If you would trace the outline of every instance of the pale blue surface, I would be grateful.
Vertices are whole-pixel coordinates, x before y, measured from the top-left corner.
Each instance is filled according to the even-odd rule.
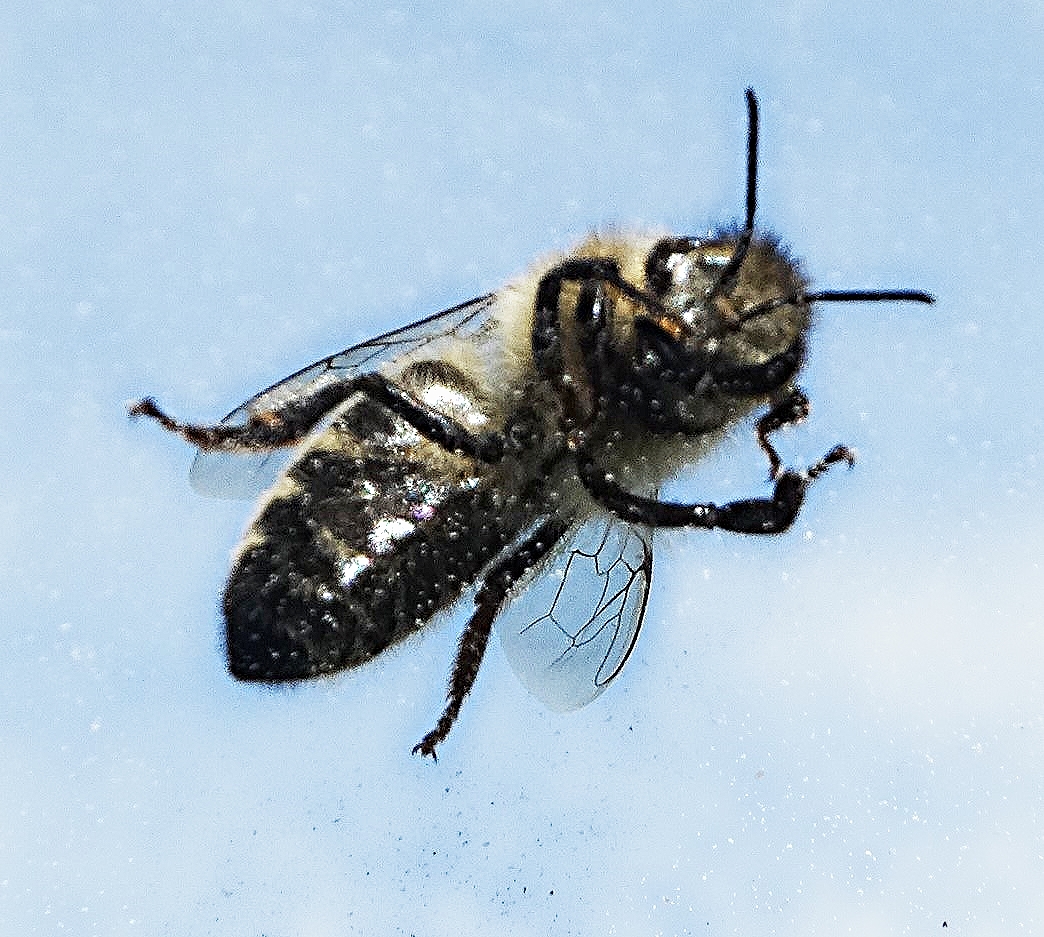
[[[508,14],[487,3],[432,14],[290,2],[195,4],[8,4],[0,14],[0,479],[0,934],[192,935],[1031,934],[1044,929],[1044,662],[1040,245],[1044,18],[1038,4],[878,6],[634,4],[632,8],[525,2]],[[356,674],[282,693],[234,684],[224,672],[216,605],[230,553],[250,506],[201,500],[187,486],[188,448],[123,414],[124,402],[149,391],[181,415],[209,419],[317,356],[486,290],[596,225],[645,223],[696,233],[741,213],[747,84],[763,103],[760,224],[781,231],[821,287],[908,286],[934,290],[939,305],[824,309],[804,384],[816,406],[811,421],[782,440],[787,459],[807,462],[841,439],[861,450],[857,468],[822,479],[792,533],[766,542],[701,532],[662,537],[647,624],[629,667],[611,690],[577,714],[553,715],[524,693],[496,644],[437,766],[408,754],[439,710],[460,618]],[[698,476],[690,493],[719,499],[763,491],[764,463],[747,434]]]

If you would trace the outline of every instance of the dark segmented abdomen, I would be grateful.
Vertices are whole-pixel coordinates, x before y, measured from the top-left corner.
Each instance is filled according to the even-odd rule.
[[[381,404],[362,398],[349,403],[330,427],[299,457],[276,487],[241,545],[224,596],[229,668],[238,679],[275,682],[298,680],[358,665],[414,631],[459,597],[489,562],[530,519],[523,505],[504,505],[490,467],[430,443]]]

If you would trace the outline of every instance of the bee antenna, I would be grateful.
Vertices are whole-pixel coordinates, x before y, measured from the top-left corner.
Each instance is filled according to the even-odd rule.
[[[832,291],[828,290],[803,294],[804,301],[809,303],[820,302],[871,302],[906,301],[933,304],[935,300],[934,296],[922,290],[876,290],[862,291],[854,290]]]
[[[766,314],[787,305],[807,305],[818,302],[918,302],[932,305],[936,300],[931,294],[917,290],[848,290],[838,291],[828,290],[816,292],[800,292],[766,301],[745,311],[739,318],[740,323]]]
[[[758,113],[758,103],[753,89],[748,87],[745,92],[748,114],[747,174],[746,187],[746,211],[744,227],[737,240],[735,249],[731,257],[724,267],[717,281],[708,293],[708,299],[730,291],[735,281],[750,245],[753,235],[756,206],[758,131],[759,118]]]

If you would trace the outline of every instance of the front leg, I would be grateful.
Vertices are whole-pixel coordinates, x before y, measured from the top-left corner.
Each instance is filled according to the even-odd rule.
[[[719,506],[711,503],[682,503],[661,501],[633,494],[619,485],[597,465],[592,457],[581,449],[577,454],[578,473],[583,484],[599,503],[625,520],[653,527],[695,527],[761,535],[782,533],[792,525],[801,507],[808,485],[830,466],[840,461],[852,462],[852,453],[846,448],[838,445],[818,462],[803,472],[783,471],[777,476],[772,497],[739,500]]]
[[[809,414],[811,405],[807,397],[800,388],[792,387],[756,422],[756,437],[759,445],[769,459],[770,467],[769,478],[775,480],[781,476],[782,462],[775,448],[768,439],[769,435],[782,428],[795,425],[805,419]],[[825,458],[816,466],[811,467],[807,472],[813,477],[821,472],[824,466],[842,459],[850,465],[854,464],[855,452],[840,444],[831,451],[829,461]]]
[[[653,310],[662,308],[657,298],[629,282],[621,273],[616,259],[591,257],[565,260],[545,273],[537,286],[532,339],[533,360],[539,378],[555,387],[561,402],[565,425],[572,426],[589,423],[593,416],[594,376],[601,367],[599,358],[608,333],[607,324],[613,305],[603,288],[611,287],[629,300]],[[576,342],[587,372],[581,376],[567,374],[562,339],[562,313],[573,316],[577,329]],[[567,283],[578,283],[579,291],[572,309],[562,309],[562,288]]]
[[[784,397],[778,400],[756,423],[756,437],[759,445],[769,459],[770,467],[769,479],[775,480],[781,472],[782,461],[768,438],[770,434],[784,427],[794,425],[805,419],[810,411],[810,401],[800,388],[791,387]]]
[[[129,408],[131,417],[144,416],[154,419],[166,429],[177,434],[203,451],[265,452],[297,445],[337,406],[359,393],[383,404],[428,439],[450,451],[457,451],[483,462],[495,462],[502,457],[505,447],[504,438],[500,433],[473,434],[445,415],[419,402],[381,374],[372,373],[324,386],[309,394],[293,397],[279,407],[251,413],[246,423],[205,425],[185,423],[174,419],[160,409],[152,398],[145,398]]]

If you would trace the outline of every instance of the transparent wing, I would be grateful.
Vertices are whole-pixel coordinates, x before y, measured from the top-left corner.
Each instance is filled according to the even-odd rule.
[[[652,549],[645,532],[610,515],[599,515],[574,526],[562,539],[558,549],[531,573],[498,620],[497,627],[509,663],[526,688],[553,710],[564,711],[580,708],[598,696],[621,671],[635,645],[645,611],[652,572]]]
[[[497,294],[490,293],[425,318],[403,328],[386,333],[316,362],[253,396],[225,416],[221,422],[227,424],[243,424],[253,415],[275,410],[302,395],[307,395],[377,369],[384,363],[419,350],[432,343],[450,336],[467,336],[479,332],[487,322]],[[190,481],[196,491],[208,497],[239,499],[255,497],[272,484],[291,458],[292,452],[285,450],[255,453],[241,453],[201,450],[197,454],[190,470]]]

